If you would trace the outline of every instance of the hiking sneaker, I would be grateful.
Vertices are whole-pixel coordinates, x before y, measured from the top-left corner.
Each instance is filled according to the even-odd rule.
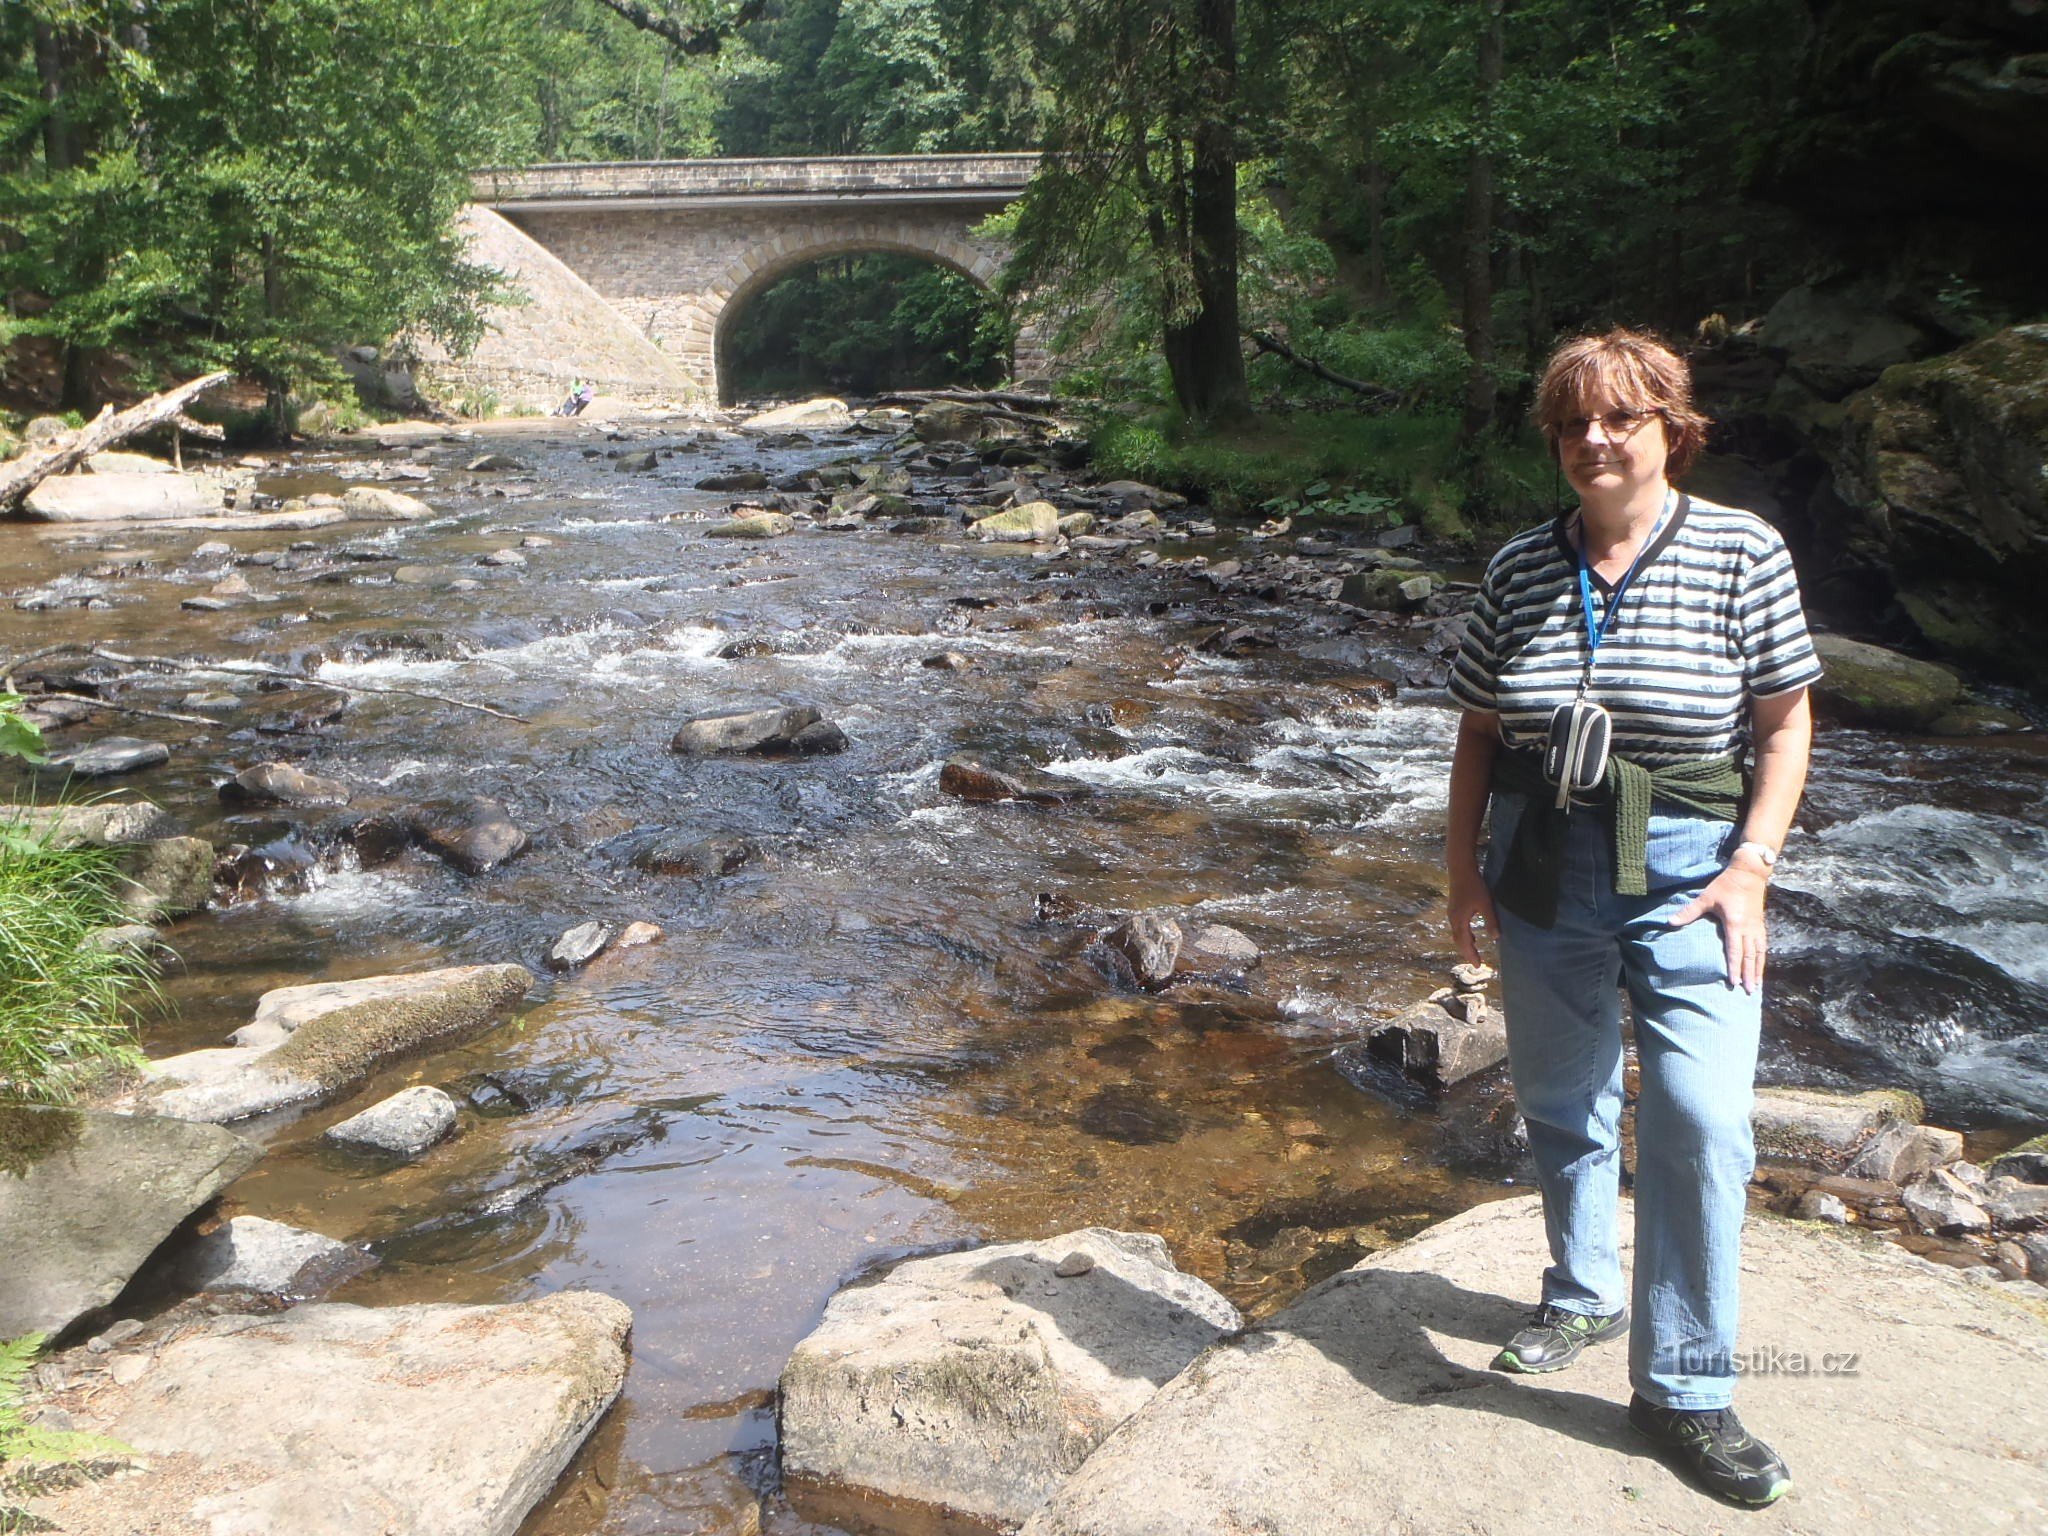
[[[1626,1308],[1605,1316],[1579,1314],[1546,1303],[1538,1309],[1530,1325],[1517,1332],[1491,1363],[1494,1369],[1517,1373],[1546,1373],[1569,1367],[1587,1345],[1612,1339],[1628,1331],[1628,1313]]]
[[[1783,1496],[1792,1485],[1784,1460],[1745,1430],[1732,1408],[1713,1410],[1688,1410],[1657,1407],[1635,1394],[1628,1407],[1629,1424],[1661,1448],[1675,1452],[1703,1488],[1730,1501],[1750,1507],[1765,1507]]]

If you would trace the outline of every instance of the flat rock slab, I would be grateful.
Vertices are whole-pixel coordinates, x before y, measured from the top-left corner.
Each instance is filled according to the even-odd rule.
[[[142,1531],[213,1536],[370,1536],[374,1533],[431,1533],[435,1536],[511,1536],[553,1483],[621,1388],[631,1313],[623,1303],[591,1292],[565,1292],[522,1304],[497,1306],[423,1305],[380,1309],[312,1303],[278,1315],[220,1317],[132,1355],[117,1356],[112,1378],[56,1397],[79,1427],[111,1435],[141,1453],[147,1469],[27,1502],[31,1511],[72,1536],[127,1536]]]
[[[1805,1163],[1838,1171],[1880,1130],[1895,1123],[1918,1124],[1924,1112],[1920,1099],[1906,1090],[1884,1089],[1856,1092],[1804,1087],[1770,1087],[1757,1090],[1751,1118],[1758,1156]]]
[[[877,1283],[851,1286],[834,1295],[818,1328],[794,1352],[781,1377],[781,1453],[785,1487],[805,1518],[866,1530],[1016,1529],[1109,1434],[1210,1343],[1242,1322],[1232,1306],[1202,1281],[1178,1271],[1158,1236],[1090,1228],[1041,1242],[1000,1245],[904,1262]]]
[[[23,513],[30,518],[53,523],[197,517],[220,511],[224,502],[224,484],[215,478],[173,473],[118,471],[113,473],[75,474],[47,477],[24,500]]]
[[[21,824],[29,835],[46,838],[57,848],[68,848],[83,845],[112,846],[158,839],[177,834],[177,823],[161,808],[147,801],[120,801],[108,799],[89,804],[47,808],[11,805],[0,809],[0,822]]]
[[[52,755],[50,765],[82,777],[101,777],[117,775],[163,764],[170,759],[168,745],[127,736],[108,736],[82,746],[72,752]]]
[[[523,999],[533,979],[520,965],[487,965],[278,989],[262,995],[253,1022],[237,1031],[234,1046],[185,1053],[148,1064],[148,1081],[131,1099],[138,1107],[183,1119],[223,1123],[293,1104],[327,1100],[404,1053],[455,1040],[484,1028]]]
[[[1794,1491],[1765,1516],[1733,1509],[1696,1490],[1627,1427],[1626,1345],[1591,1349],[1566,1377],[1511,1376],[1486,1369],[1502,1340],[1524,1321],[1547,1258],[1539,1201],[1521,1197],[1468,1211],[1321,1284],[1260,1329],[1210,1351],[1150,1401],[1024,1528],[1025,1536],[1174,1536],[1194,1531],[1296,1536],[1442,1532],[1553,1536],[1562,1531],[1702,1533],[1769,1528],[1809,1536],[1859,1536],[1870,1531],[2019,1533],[2048,1527],[2048,1400],[2029,1387],[2048,1366],[2048,1322],[2034,1309],[1868,1237],[1759,1219],[1745,1233],[1742,1354],[1754,1363],[1737,1392],[1743,1421],[1787,1457]],[[1855,1355],[1854,1373],[1822,1374],[1820,1361]]]
[[[0,1338],[13,1339],[34,1331],[55,1335],[81,1316],[112,1301],[152,1252],[175,1228],[261,1158],[262,1148],[223,1129],[153,1116],[25,1106],[0,1107],[0,1279]]]

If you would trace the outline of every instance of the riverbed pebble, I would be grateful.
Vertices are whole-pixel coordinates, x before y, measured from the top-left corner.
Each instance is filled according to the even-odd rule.
[[[558,937],[548,953],[547,962],[550,968],[557,971],[570,971],[587,964],[606,948],[614,936],[614,931],[608,923],[592,920],[573,926]]]

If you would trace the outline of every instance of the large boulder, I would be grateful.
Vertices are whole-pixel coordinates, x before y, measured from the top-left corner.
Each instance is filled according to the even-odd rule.
[[[831,431],[842,430],[852,425],[853,416],[845,401],[831,397],[821,397],[772,408],[749,417],[738,423],[741,430],[770,431],[797,429]]]
[[[530,845],[530,835],[513,821],[507,808],[497,801],[477,797],[416,808],[406,819],[412,836],[420,845],[464,873],[475,875],[485,874],[524,852]]]
[[[788,514],[772,510],[757,509],[707,526],[704,530],[704,537],[755,540],[786,536],[794,531],[795,522]]]
[[[1211,1343],[1242,1324],[1234,1308],[1206,1284],[1178,1270],[1157,1236],[1091,1228],[1040,1242],[999,1245],[902,1263],[877,1282],[850,1286],[833,1297],[819,1326],[794,1352],[781,1377],[781,1452],[785,1487],[805,1517],[870,1530],[1013,1529],[1039,1507],[1106,1437]]]
[[[1901,602],[1927,639],[1949,654],[2026,682],[2035,680],[2048,638],[2048,612],[2037,599],[2048,578],[2048,323],[2014,327],[1941,357],[1889,369],[1877,385],[1850,400],[1839,436],[1827,445],[1837,492],[1862,520],[1851,542],[1891,571]]]
[[[1210,1350],[1150,1400],[1024,1528],[1024,1536],[1183,1536],[1190,1532],[1260,1532],[1264,1536],[1381,1536],[1388,1532],[1486,1532],[1490,1536],[1553,1536],[1560,1531],[1732,1531],[1729,1509],[1650,1456],[1627,1426],[1628,1349],[1588,1350],[1565,1387],[1488,1369],[1499,1344],[1525,1321],[1549,1257],[1539,1199],[1528,1197],[1477,1207],[1326,1281],[1257,1329]],[[1780,1519],[1807,1536],[2025,1526],[2048,1506],[2040,1469],[2048,1454],[2048,1400],[2013,1386],[2032,1379],[2048,1355],[2048,1321],[1897,1248],[1855,1234],[1762,1219],[1748,1223],[1743,1251],[1744,1361],[1739,1399],[1744,1421],[1787,1457],[1796,1487]],[[1626,1265],[1633,1222],[1626,1207],[1619,1226]]]
[[[140,921],[156,921],[198,910],[210,899],[215,854],[211,844],[202,839],[178,835],[177,824],[164,810],[148,801],[108,801],[51,808],[5,807],[0,820],[20,823],[29,835],[47,838],[55,848],[89,845],[123,848],[119,869],[125,882],[119,892],[125,908]]]
[[[57,1335],[81,1317],[111,1302],[160,1242],[262,1157],[262,1148],[221,1128],[149,1115],[125,1115],[67,1108],[0,1106],[0,1253],[0,1340],[35,1332]]]
[[[921,441],[932,443],[970,441],[979,437],[984,429],[983,416],[963,403],[947,401],[932,401],[916,412],[911,424],[912,433]]]
[[[1815,703],[1823,714],[1850,724],[1907,732],[1924,732],[1954,706],[1961,693],[1961,680],[1944,668],[1876,646],[1828,634],[1813,637],[1825,674],[1814,687]]]
[[[346,491],[342,498],[342,510],[347,517],[360,520],[413,521],[431,517],[434,511],[428,504],[407,494],[376,486],[355,486]]]
[[[631,1312],[612,1297],[573,1290],[504,1306],[418,1305],[381,1309],[313,1303],[276,1315],[224,1316],[192,1321],[172,1336],[144,1333],[113,1358],[113,1368],[47,1400],[84,1430],[108,1435],[141,1454],[135,1471],[27,1501],[30,1511],[60,1529],[79,1532],[186,1531],[224,1535],[361,1536],[374,1532],[430,1532],[437,1536],[511,1536],[559,1476],[623,1385]]]
[[[171,473],[119,471],[111,473],[75,474],[48,477],[30,491],[23,504],[23,515],[35,520],[50,522],[77,522],[205,517],[222,512],[225,501],[224,483],[214,477]]]
[[[1048,502],[1035,501],[978,519],[972,523],[970,530],[980,540],[995,542],[1054,542],[1060,537],[1058,509]]]
[[[143,1084],[126,1095],[123,1104],[190,1120],[225,1123],[285,1106],[330,1100],[383,1065],[407,1053],[451,1042],[486,1028],[523,999],[533,978],[522,965],[483,965],[276,989],[261,996],[253,1022],[237,1031],[231,1046],[189,1052],[148,1063]]]
[[[671,750],[680,755],[754,754],[761,755],[830,753],[843,750],[848,742],[840,728],[823,718],[820,711],[811,706],[778,706],[769,708],[733,710],[686,720],[671,740]]]
[[[1853,389],[1874,382],[1885,368],[1924,356],[1931,345],[1926,330],[1888,309],[1880,292],[1862,286],[1834,287],[1807,284],[1789,290],[1772,305],[1758,330],[1757,341],[1765,350],[1785,360],[1802,382],[1825,398],[1839,398]]]

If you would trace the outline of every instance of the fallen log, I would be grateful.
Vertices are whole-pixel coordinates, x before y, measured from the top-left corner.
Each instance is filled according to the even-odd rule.
[[[182,422],[186,405],[233,376],[224,370],[196,379],[116,413],[109,405],[91,423],[48,445],[24,452],[18,459],[0,466],[0,514],[15,512],[30,492],[46,478],[72,470],[98,452],[158,425]]]
[[[968,404],[984,404],[1042,411],[1055,409],[1058,403],[1052,396],[999,390],[985,391],[943,388],[929,390],[899,391],[880,397],[884,403],[899,401],[922,404],[938,401]]]
[[[1387,408],[1398,406],[1401,400],[1400,392],[1385,387],[1347,377],[1310,358],[1303,356],[1268,332],[1254,331],[1247,333],[1260,351],[1273,354],[1297,368],[1333,385],[1367,397],[1375,404]]]

